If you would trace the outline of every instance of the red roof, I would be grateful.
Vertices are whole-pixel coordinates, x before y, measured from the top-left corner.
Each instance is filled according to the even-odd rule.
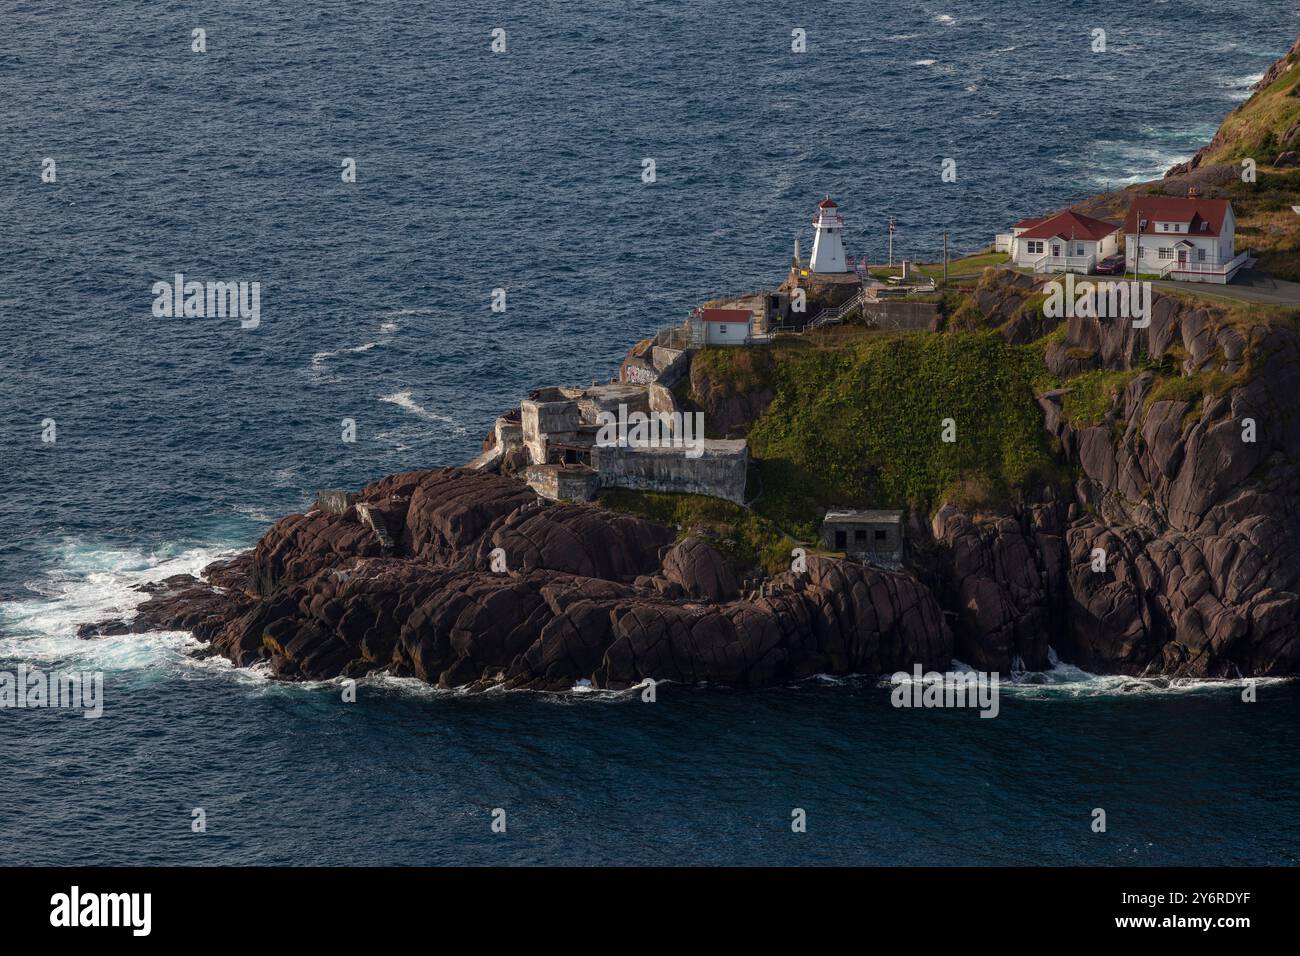
[[[701,317],[704,322],[736,323],[748,323],[752,317],[752,310],[713,308],[701,309]]]
[[[1230,206],[1229,201],[1224,199],[1209,199],[1189,197],[1141,196],[1132,200],[1125,222],[1125,234],[1137,235],[1139,218],[1147,220],[1146,226],[1142,231],[1142,235],[1180,235],[1219,236]],[[1174,222],[1189,224],[1186,233],[1156,232],[1156,222]]]
[[[837,208],[837,204],[828,196],[819,204],[819,208]]]
[[[1056,238],[1098,241],[1115,232],[1120,228],[1120,224],[1096,219],[1067,210],[1039,221],[1020,235],[1020,239],[1049,239]]]
[[[1020,228],[1027,229],[1044,221],[1046,217],[1031,217],[1022,220],[1014,224],[1012,228]]]

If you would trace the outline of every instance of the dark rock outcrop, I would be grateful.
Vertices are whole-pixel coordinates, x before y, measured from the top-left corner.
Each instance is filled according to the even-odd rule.
[[[566,689],[585,679],[600,687],[623,689],[647,679],[760,686],[826,673],[877,673],[946,666],[952,658],[952,638],[931,592],[912,576],[824,558],[809,558],[807,573],[779,575],[755,600],[740,600],[734,569],[705,539],[690,537],[673,546],[671,532],[654,523],[587,506],[545,504],[518,480],[454,468],[392,476],[361,489],[357,503],[381,511],[401,539],[390,553],[378,553],[374,532],[357,521],[355,506],[341,515],[314,511],[284,518],[269,530],[249,556],[205,571],[206,582],[187,577],[165,581],[131,620],[87,626],[86,634],[184,627],[241,667],[261,664],[283,679],[319,679],[383,671],[449,687]]]
[[[1293,410],[1300,379],[1300,338],[1288,323],[1238,324],[1229,313],[1187,306],[1167,298],[1157,299],[1150,328],[1136,329],[1128,322],[1071,321],[1067,341],[1097,349],[1107,368],[1134,372],[1100,425],[1074,428],[1059,413],[1059,397],[1046,398],[1047,423],[1080,473],[1074,492],[1082,505],[1067,528],[1069,590],[1067,624],[1056,645],[1063,656],[1086,668],[1105,671],[1217,677],[1244,674],[1290,674],[1300,668],[1300,474],[1300,419]],[[1166,353],[1173,344],[1184,357],[1178,370],[1197,388],[1163,399],[1153,393],[1158,377],[1141,364]]]

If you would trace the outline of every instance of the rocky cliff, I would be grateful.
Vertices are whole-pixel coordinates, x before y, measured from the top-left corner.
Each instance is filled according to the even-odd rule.
[[[765,582],[762,594],[738,595],[735,572],[708,542],[691,536],[677,543],[665,527],[591,506],[543,503],[519,480],[454,468],[392,476],[361,489],[358,502],[339,515],[317,510],[281,519],[247,556],[206,570],[202,581],[183,575],[157,585],[134,619],[85,626],[81,636],[172,628],[192,630],[214,652],[241,666],[262,666],[285,680],[357,677],[379,670],[448,687],[567,689],[584,680],[597,687],[624,689],[647,678],[758,687],[819,674],[883,673],[914,666],[944,667],[952,657],[952,638],[933,595],[913,576],[812,556],[804,573],[789,572]],[[387,550],[358,516],[358,505],[382,512],[394,542]]]
[[[1044,488],[1002,508],[966,514],[946,505],[933,517],[929,579],[945,605],[956,611],[957,654],[971,663],[1001,670],[1016,655],[1030,668],[1045,661],[1044,634],[1062,657],[1090,671],[1187,676],[1294,673],[1300,666],[1300,518],[1300,421],[1297,396],[1300,337],[1294,315],[1206,306],[1183,296],[1155,294],[1150,326],[1136,329],[1131,321],[1072,318],[1042,341],[1046,366],[1060,384],[1039,396],[1045,422],[1075,480],[1065,496]],[[990,270],[974,295],[982,322],[1012,341],[1024,335],[1022,303],[1034,293],[1029,277]]]

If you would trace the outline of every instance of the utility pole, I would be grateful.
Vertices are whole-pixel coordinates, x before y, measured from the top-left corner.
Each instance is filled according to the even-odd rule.
[[[892,215],[889,220],[888,231],[889,250],[888,259],[888,266],[892,269],[893,260],[892,259],[892,246],[895,229],[895,227]]]
[[[943,238],[944,239],[943,248],[943,280],[945,287],[948,283],[948,261],[949,257],[948,238],[948,234],[946,231]]]

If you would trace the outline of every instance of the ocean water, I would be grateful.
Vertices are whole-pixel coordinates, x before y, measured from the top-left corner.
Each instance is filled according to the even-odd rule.
[[[816,4],[539,2],[473,10],[446,3],[6,3],[0,13],[0,665],[103,670],[106,712],[98,721],[60,710],[0,710],[6,800],[0,802],[0,863],[1296,863],[1298,685],[1265,681],[1250,705],[1233,683],[1172,686],[1092,677],[1063,666],[1005,690],[997,720],[966,711],[899,711],[871,678],[756,691],[663,686],[656,703],[601,693],[452,695],[398,681],[364,681],[357,704],[342,704],[337,685],[283,686],[217,661],[195,662],[183,633],[76,641],[74,627],[138,602],[130,587],[250,546],[275,517],[303,507],[320,487],[353,486],[397,470],[467,461],[496,415],[537,385],[608,378],[630,343],[673,321],[708,294],[777,282],[821,195],[833,194],[848,220],[848,251],[883,259],[888,216],[898,221],[895,257],[936,258],[946,230],[955,251],[975,250],[1015,219],[1154,174],[1195,151],[1300,28],[1293,2],[989,2]],[[261,322],[152,316],[153,284],[174,275],[261,282]],[[1094,28],[1107,30],[1107,54],[1088,51]],[[940,182],[940,163],[957,159],[958,183]],[[794,807],[808,812],[808,833],[790,832]],[[507,833],[490,832],[492,809],[506,809]],[[807,31],[807,53],[790,52],[792,29]],[[1108,811],[1106,834],[1089,829],[1095,807]],[[506,30],[507,53],[491,53],[492,29]],[[206,29],[207,53],[190,51],[193,29]],[[493,288],[507,289],[505,313],[490,311]],[[357,443],[340,441],[343,418],[356,421]],[[190,832],[194,808],[207,813],[207,833]],[[340,181],[343,159],[356,160],[357,182]],[[643,159],[655,160],[656,182],[642,182]],[[58,180],[40,180],[48,156]]]

